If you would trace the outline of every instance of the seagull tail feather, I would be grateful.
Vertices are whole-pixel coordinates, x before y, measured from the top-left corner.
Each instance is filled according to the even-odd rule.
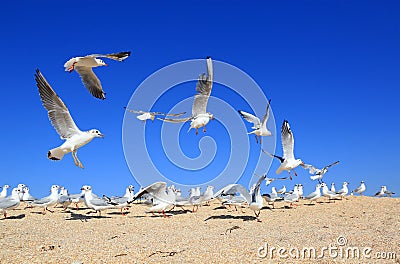
[[[64,154],[64,153],[61,149],[61,148],[57,147],[59,148],[55,148],[48,151],[48,158],[52,160],[61,160],[63,158]]]

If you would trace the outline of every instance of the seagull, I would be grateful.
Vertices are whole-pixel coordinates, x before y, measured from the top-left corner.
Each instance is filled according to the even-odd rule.
[[[347,188],[348,183],[347,182],[343,182],[342,189],[338,190],[340,191],[335,192],[340,195],[341,199],[343,199],[343,197],[347,195],[349,191],[348,190],[348,186]]]
[[[311,179],[314,180],[318,179],[319,183],[322,183],[322,179],[324,175],[328,170],[330,167],[335,165],[339,163],[339,161],[337,161],[333,163],[324,167],[325,168],[319,169],[316,168],[312,165],[308,164],[304,164],[301,166],[305,169],[309,170],[309,173],[313,175],[314,176],[310,176]]]
[[[210,202],[213,198],[214,194],[213,192],[214,186],[207,186],[207,188],[205,192],[204,192],[202,196],[203,196],[203,202],[207,203],[205,204],[209,206],[210,206]]]
[[[83,165],[77,156],[77,150],[91,141],[94,137],[99,137],[103,138],[105,136],[98,131],[100,130],[94,129],[87,131],[82,131],[77,127],[70,114],[66,106],[58,96],[43,76],[41,72],[37,68],[35,78],[43,105],[48,112],[48,116],[53,126],[62,139],[66,140],[61,146],[52,149],[48,151],[48,158],[52,160],[61,160],[65,154],[72,152],[75,165],[83,169]]]
[[[143,189],[137,193],[135,195],[132,201],[132,202],[137,199],[146,194],[148,194],[153,197],[153,206],[148,209],[147,212],[152,212],[150,213],[154,214],[154,212],[163,213],[161,214],[165,217],[169,217],[165,214],[165,210],[169,208],[174,206],[175,202],[175,194],[170,188],[168,192],[166,192],[166,187],[167,183],[165,182],[156,182],[152,184]]]
[[[262,149],[263,152],[269,156],[277,158],[281,163],[279,167],[276,172],[276,174],[280,174],[283,170],[287,170],[290,176],[291,181],[292,177],[290,173],[291,169],[297,177],[297,173],[293,170],[299,165],[304,164],[302,160],[300,159],[295,159],[294,156],[294,139],[293,134],[290,128],[289,124],[287,120],[284,120],[284,121],[281,128],[281,136],[283,151],[283,157],[278,156],[270,153]]]
[[[128,202],[132,201],[134,196],[134,187],[133,185],[129,185],[126,189],[125,193],[123,196],[115,197],[108,197],[104,195],[103,196],[104,199],[110,204],[114,205],[116,208],[120,208],[121,214],[124,215],[123,210],[128,210],[127,205],[128,207]]]
[[[93,196],[92,191],[92,187],[87,185],[83,186],[80,190],[84,191],[84,199],[85,205],[89,208],[94,209],[101,217],[101,211],[104,210],[112,208],[116,207],[115,206],[110,204],[105,200],[101,198]]]
[[[2,198],[6,198],[7,196],[7,191],[10,187],[10,186],[6,184],[1,188],[3,188],[1,192],[0,193],[0,199]]]
[[[339,196],[339,194],[338,193],[332,192],[330,191],[325,183],[323,183],[321,184],[322,190],[322,195],[329,198],[329,204],[331,200],[333,198],[335,198]]]
[[[330,191],[335,192],[336,192],[334,181],[333,183],[332,181]]]
[[[321,197],[321,193],[320,188],[321,190],[321,186],[322,185],[318,184],[317,183],[315,191],[304,197],[305,199],[310,200],[310,204],[312,204],[312,201],[314,201],[320,198]]]
[[[229,194],[234,193],[239,193],[247,201],[248,205],[248,206],[254,213],[258,222],[261,222],[261,219],[259,217],[263,204],[263,199],[260,193],[260,187],[261,183],[265,180],[266,176],[264,173],[253,186],[251,192],[250,192],[243,186],[239,184],[231,184],[223,188],[220,192],[220,194],[224,194],[225,193]]]
[[[284,197],[284,201],[290,203],[290,206],[288,207],[292,207],[293,203],[298,201],[300,197],[299,192],[299,185],[296,184],[294,187],[294,188],[293,192],[288,194]]]
[[[18,188],[20,192],[19,193],[20,200],[22,200],[23,192],[23,187],[27,186],[26,185],[22,183],[21,183],[17,185],[17,189]]]
[[[383,186],[382,185],[379,192],[378,190],[377,194],[376,192],[374,196],[383,197],[385,194],[385,187]]]
[[[388,190],[387,187],[388,186],[383,186],[384,188],[384,193],[389,197],[390,197],[394,194],[396,193],[393,192]]]
[[[286,188],[284,184],[283,187],[277,191],[277,194],[284,194],[286,192]]]
[[[60,187],[60,191],[58,199],[58,203],[62,205],[64,212],[72,202],[72,200],[70,196],[69,198],[68,190],[66,188],[62,187]]]
[[[37,200],[36,198],[32,196],[29,192],[30,190],[28,186],[24,186],[22,190],[23,190],[23,195],[21,201],[32,201]]]
[[[44,209],[43,213],[44,215],[46,210],[52,213],[55,212],[50,210],[47,207],[53,206],[57,204],[58,200],[58,191],[60,187],[57,185],[52,185],[51,190],[50,188],[51,193],[49,196],[27,203],[36,207],[43,207]]]
[[[141,120],[141,121],[145,122],[150,119],[150,120],[154,121],[155,117],[156,116],[160,115],[167,116],[173,116],[177,117],[187,113],[185,112],[184,112],[176,114],[168,114],[160,112],[148,112],[140,110],[134,110],[128,109],[125,107],[124,107],[126,110],[134,114],[138,114],[137,119]]]
[[[262,195],[263,197],[267,203],[272,203],[273,207],[274,208],[275,208],[274,205],[275,201],[280,199],[280,200],[284,198],[279,197],[275,187],[272,187],[271,189],[271,193],[269,194]]]
[[[12,191],[10,196],[3,199],[0,199],[0,212],[2,212],[5,219],[7,216],[7,210],[11,210],[17,208],[20,204],[20,200],[19,195],[20,191],[18,188],[14,188]]]
[[[356,188],[356,189],[351,192],[353,193],[357,193],[361,195],[361,197],[363,193],[366,189],[366,187],[364,181],[361,181],[360,186]]]
[[[79,74],[81,78],[84,85],[91,94],[95,97],[103,100],[105,99],[105,95],[100,81],[93,71],[92,68],[100,66],[109,66],[102,60],[96,57],[112,59],[118,61],[122,61],[129,57],[132,52],[127,52],[122,52],[110,54],[95,54],[89,55],[82,57],[74,57],[69,60],[64,64],[65,70],[71,73],[74,69]]]
[[[213,82],[213,67],[211,58],[207,56],[207,68],[208,76],[204,73],[198,77],[198,81],[196,85],[196,89],[197,93],[194,97],[194,100],[192,108],[192,116],[190,117],[180,119],[160,118],[156,118],[166,122],[176,123],[180,123],[184,122],[191,121],[189,130],[195,128],[197,136],[199,127],[204,127],[202,132],[206,132],[206,126],[210,120],[214,119],[214,115],[206,111],[208,101],[211,93]]]
[[[259,118],[251,114],[241,110],[238,110],[239,114],[247,121],[251,123],[253,123],[253,128],[252,126],[253,131],[248,133],[249,134],[255,134],[257,144],[259,141],[261,145],[262,141],[262,136],[270,136],[273,134],[268,130],[266,125],[269,117],[270,100],[269,99],[268,104],[266,109],[266,113],[263,118],[262,123]]]

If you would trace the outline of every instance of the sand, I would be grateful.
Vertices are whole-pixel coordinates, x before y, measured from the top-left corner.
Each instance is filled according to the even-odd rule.
[[[166,218],[145,213],[146,206],[141,204],[133,204],[125,217],[120,215],[118,210],[107,210],[99,217],[85,208],[78,210],[72,208],[63,213],[61,208],[56,208],[54,213],[39,214],[41,208],[23,209],[23,204],[17,209],[9,212],[9,218],[0,220],[0,263],[146,263],[150,262],[183,263],[331,263],[400,263],[400,198],[351,197],[347,200],[306,206],[307,201],[300,201],[299,206],[293,209],[283,208],[284,203],[276,203],[275,209],[265,206],[260,215],[262,222],[257,222],[252,211],[246,209],[242,212],[223,208],[216,200],[209,206],[202,206],[197,213],[184,212],[179,209],[171,212],[172,216]],[[386,260],[377,259],[381,256]]]

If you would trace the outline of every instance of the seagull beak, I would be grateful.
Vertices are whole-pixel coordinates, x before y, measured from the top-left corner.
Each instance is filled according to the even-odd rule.
[[[104,138],[105,137],[104,134],[99,134],[100,139],[101,138]]]
[[[104,64],[104,66],[108,66],[108,64]]]

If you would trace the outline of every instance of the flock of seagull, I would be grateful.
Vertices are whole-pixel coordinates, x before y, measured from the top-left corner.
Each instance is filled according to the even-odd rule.
[[[276,180],[283,180],[287,178],[269,178],[262,174],[254,185],[248,190],[243,186],[239,184],[230,184],[214,193],[214,186],[209,186],[202,194],[200,187],[192,188],[190,190],[189,196],[183,197],[182,192],[173,185],[169,186],[164,182],[156,182],[134,193],[134,186],[130,185],[126,187],[125,192],[122,196],[100,196],[93,193],[91,186],[87,185],[82,186],[80,193],[74,194],[70,194],[66,188],[58,185],[52,185],[48,196],[38,199],[31,195],[29,187],[24,184],[20,184],[11,190],[11,195],[7,196],[7,190],[11,187],[8,185],[4,185],[0,194],[0,211],[7,219],[7,210],[15,209],[20,206],[22,200],[25,204],[25,208],[34,207],[44,208],[41,213],[45,214],[48,211],[54,213],[50,208],[60,205],[65,212],[69,206],[78,209],[80,203],[84,203],[86,207],[95,211],[101,216],[101,211],[109,209],[119,209],[122,215],[126,215],[126,211],[137,201],[151,206],[145,211],[153,214],[158,213],[165,217],[171,216],[167,212],[172,211],[175,207],[185,211],[184,207],[192,206],[191,212],[195,213],[201,206],[209,206],[211,201],[218,200],[224,208],[235,207],[236,211],[239,206],[243,214],[243,208],[248,208],[254,212],[256,221],[262,222],[259,216],[264,206],[264,201],[275,208],[275,202],[284,202],[289,204],[289,208],[301,199],[309,200],[310,204],[325,196],[328,201],[342,199],[349,195],[348,183],[344,182],[341,190],[335,191],[333,184],[329,190],[327,186],[324,182],[316,184],[315,191],[303,197],[303,184],[295,184],[292,191],[287,191],[285,186],[278,190],[274,187],[271,188],[271,192],[261,195],[260,190],[261,184],[264,180],[267,186]],[[394,193],[388,190],[386,186],[382,186],[380,191],[374,195],[380,197],[386,196],[390,198]],[[357,194],[362,195],[366,188],[365,183],[362,181],[359,187],[352,191],[350,195]]]
[[[92,191],[92,187],[87,185],[81,187],[81,193],[71,195],[66,188],[55,185],[51,187],[49,196],[39,199],[34,198],[30,195],[28,186],[21,184],[12,190],[11,195],[7,196],[8,185],[4,185],[0,197],[0,210],[7,218],[7,210],[17,208],[22,200],[30,207],[43,207],[43,213],[50,211],[49,207],[61,204],[65,209],[73,202],[77,208],[79,202],[84,202],[86,206],[101,214],[102,210],[117,208],[122,211],[135,201],[143,199],[152,206],[147,211],[153,213],[159,213],[166,217],[166,211],[177,207],[192,206],[192,212],[197,211],[200,205],[209,205],[211,200],[218,199],[224,206],[247,207],[254,212],[257,221],[261,221],[259,217],[264,200],[275,207],[275,202],[282,201],[289,203],[289,208],[302,197],[311,203],[322,197],[328,197],[329,201],[336,198],[342,199],[349,194],[348,183],[344,182],[340,190],[336,191],[333,183],[329,190],[323,179],[329,168],[340,163],[337,161],[319,169],[310,164],[306,164],[300,159],[296,159],[294,155],[294,137],[288,121],[284,119],[281,129],[281,140],[283,152],[283,156],[272,154],[261,148],[262,152],[280,161],[276,174],[286,171],[292,181],[292,173],[297,176],[295,169],[300,166],[309,171],[311,180],[318,180],[315,191],[303,197],[303,184],[296,184],[291,192],[287,192],[285,186],[278,191],[273,187],[270,193],[261,195],[260,188],[262,181],[268,185],[277,180],[284,180],[289,177],[277,178],[268,178],[265,174],[259,177],[258,181],[249,190],[240,184],[232,183],[214,193],[214,188],[210,185],[202,195],[199,188],[192,188],[188,197],[183,197],[180,190],[176,189],[173,185],[167,187],[167,182],[156,182],[146,187],[142,188],[135,194],[132,184],[127,187],[124,195],[112,197],[95,195]],[[37,68],[35,78],[41,100],[51,123],[59,135],[65,142],[61,145],[48,151],[48,158],[52,160],[61,160],[65,154],[71,153],[76,166],[84,168],[77,155],[77,150],[91,141],[96,137],[105,137],[98,129],[92,129],[88,131],[81,131],[76,125],[67,107]],[[197,136],[200,127],[206,133],[206,126],[215,116],[206,110],[213,84],[213,64],[211,58],[207,56],[206,60],[207,72],[200,75],[196,85],[196,91],[192,107],[192,114],[188,117],[181,118],[186,112],[176,114],[129,109],[125,110],[137,115],[138,119],[144,122],[155,119],[172,123],[190,122],[189,132],[193,127]],[[106,58],[118,61],[122,61],[128,58],[132,52],[120,52],[109,54],[96,54],[72,58],[64,64],[65,70],[69,72],[76,71],[81,77],[83,84],[94,97],[104,100],[105,96],[101,83],[92,68],[108,65],[101,58]],[[262,120],[250,113],[238,109],[239,114],[247,121],[253,124],[252,129],[248,134],[254,134],[257,144],[262,142],[262,137],[272,135],[267,126],[269,116],[271,99],[269,100]],[[383,186],[376,196],[390,196],[394,194]],[[365,183],[361,182],[360,186],[352,192],[362,195],[366,188]]]

